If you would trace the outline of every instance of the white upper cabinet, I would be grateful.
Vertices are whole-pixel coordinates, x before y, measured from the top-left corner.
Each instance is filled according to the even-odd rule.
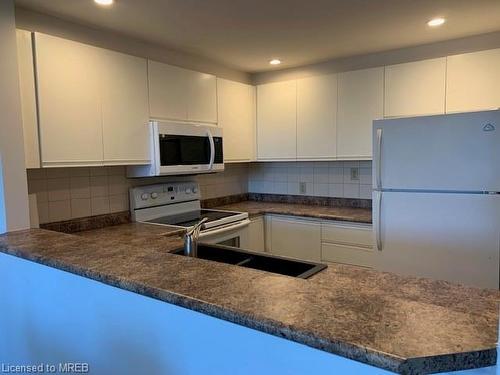
[[[31,32],[23,30],[16,30],[17,44],[17,51],[20,91],[24,140],[25,162],[26,168],[40,168],[40,156],[38,134],[38,128],[35,87],[34,70],[32,47]]]
[[[41,146],[42,166],[83,165],[101,164],[103,159],[100,68],[101,51],[97,48],[67,40],[42,34],[35,33],[38,96]]]
[[[214,75],[192,71],[187,71],[188,101],[188,121],[200,122],[217,123],[217,85],[216,78]]]
[[[499,49],[449,56],[447,60],[447,79],[446,102],[446,112],[455,112],[474,111],[497,108],[500,108],[500,49]]]
[[[389,66],[385,67],[385,96],[384,117],[408,116],[438,114],[443,114],[445,110],[445,91],[446,69],[446,58],[439,58],[435,59],[414,62]]]
[[[149,152],[148,108],[147,61],[144,59],[108,50],[103,50],[102,99],[102,116],[104,159],[105,164],[143,164],[149,162],[150,157]]]
[[[147,62],[143,59],[39,33],[35,34],[39,113],[39,125],[41,144],[42,167],[129,164],[146,164],[149,158],[148,143],[148,117]]]
[[[337,101],[337,75],[325,75],[321,76],[310,77],[297,80],[297,158],[305,159],[334,158],[336,155],[336,123]]]
[[[288,81],[259,85],[257,88],[257,150],[259,159],[295,159],[296,157],[296,96],[296,80]]]
[[[181,68],[149,60],[148,65],[149,97],[150,117],[157,119],[165,119],[202,122],[217,123],[217,104],[216,77],[212,75],[188,70]]]
[[[150,117],[156,119],[168,119],[187,120],[188,104],[187,70],[154,61],[148,60],[149,101],[150,113]]]
[[[241,83],[218,78],[217,83],[218,107],[218,125],[223,127],[224,141],[224,157],[225,161],[250,161],[255,159],[255,133],[256,121],[255,117],[256,113],[255,102],[255,87]]]
[[[375,68],[341,73],[338,77],[337,148],[337,156],[340,158],[350,158],[355,159],[372,157],[372,123],[374,119],[379,119],[383,117],[384,95],[384,67]]]

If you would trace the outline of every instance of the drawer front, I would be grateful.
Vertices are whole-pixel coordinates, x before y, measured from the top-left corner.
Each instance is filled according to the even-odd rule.
[[[355,224],[336,224],[322,223],[322,242],[330,242],[340,244],[356,245],[357,246],[371,248],[373,247],[373,233],[371,225]]]
[[[341,263],[366,267],[373,267],[373,261],[374,253],[373,249],[337,244],[323,243],[321,249],[321,261]]]

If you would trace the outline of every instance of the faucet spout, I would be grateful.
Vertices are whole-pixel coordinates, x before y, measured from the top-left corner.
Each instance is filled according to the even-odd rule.
[[[192,257],[197,257],[197,248],[199,236],[201,230],[203,225],[208,219],[207,217],[203,217],[199,222],[189,229],[187,231],[184,237],[184,252],[185,256]]]

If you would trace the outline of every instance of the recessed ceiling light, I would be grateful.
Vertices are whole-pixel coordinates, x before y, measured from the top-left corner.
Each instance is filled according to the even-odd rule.
[[[113,4],[113,0],[94,0],[97,4],[105,6],[109,6],[109,5]]]
[[[446,20],[444,18],[438,17],[440,18],[435,18],[428,21],[427,24],[428,26],[432,27],[436,27],[441,25],[444,24]]]
[[[269,61],[269,64],[273,65],[277,65],[281,64],[281,61],[278,59],[273,59]]]

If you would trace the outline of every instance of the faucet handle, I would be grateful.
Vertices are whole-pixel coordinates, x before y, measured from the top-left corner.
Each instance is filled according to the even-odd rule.
[[[191,235],[195,233],[200,231],[204,223],[208,221],[208,219],[207,217],[203,217],[203,218],[186,232],[186,235]]]

